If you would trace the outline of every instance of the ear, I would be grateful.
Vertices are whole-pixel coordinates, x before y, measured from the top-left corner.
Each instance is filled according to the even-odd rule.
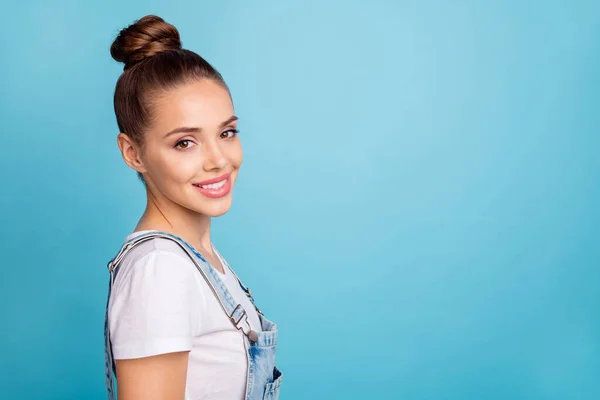
[[[126,133],[120,133],[117,137],[117,143],[120,150],[123,158],[126,164],[133,169],[138,172],[143,173],[147,172],[145,168],[141,159],[140,149]]]

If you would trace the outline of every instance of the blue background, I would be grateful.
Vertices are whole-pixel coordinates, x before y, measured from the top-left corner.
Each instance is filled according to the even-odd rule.
[[[230,213],[214,221],[214,243],[253,291],[261,308],[278,324],[282,336],[277,361],[285,375],[281,399],[600,399],[600,156],[600,4],[594,1],[187,1],[134,1],[31,1],[2,5],[0,103],[0,168],[1,279],[0,385],[3,399],[105,399],[102,338],[108,274],[105,266],[144,211],[145,190],[118,153],[112,94],[122,66],[111,59],[108,48],[120,29],[146,14],[156,13],[179,28],[184,46],[204,56],[225,76],[233,94],[246,156]]]

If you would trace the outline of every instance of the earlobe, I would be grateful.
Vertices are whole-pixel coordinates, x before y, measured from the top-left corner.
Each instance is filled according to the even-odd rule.
[[[124,133],[120,133],[117,137],[117,143],[122,155],[123,159],[128,166],[138,172],[143,173],[147,172],[140,157],[140,153],[139,148],[128,135]]]

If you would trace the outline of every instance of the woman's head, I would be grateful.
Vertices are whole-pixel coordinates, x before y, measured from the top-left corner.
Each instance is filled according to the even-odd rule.
[[[182,48],[178,32],[175,27],[155,16],[146,16],[120,32],[111,47],[111,54],[115,60],[125,63],[124,71],[117,83],[114,96],[114,104],[119,130],[118,143],[125,162],[139,174],[150,193],[159,201],[177,205],[201,214],[216,216],[224,213],[230,208],[232,191],[243,156],[240,142],[237,136],[236,119],[229,91],[221,75],[206,61],[196,53]],[[217,178],[227,179],[224,186],[220,188],[221,183],[207,187],[199,184]]]

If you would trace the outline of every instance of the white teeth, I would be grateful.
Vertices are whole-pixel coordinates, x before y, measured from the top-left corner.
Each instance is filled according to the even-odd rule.
[[[223,180],[223,181],[212,184],[206,185],[197,185],[200,187],[204,189],[218,189],[222,187],[226,182],[226,180]]]

